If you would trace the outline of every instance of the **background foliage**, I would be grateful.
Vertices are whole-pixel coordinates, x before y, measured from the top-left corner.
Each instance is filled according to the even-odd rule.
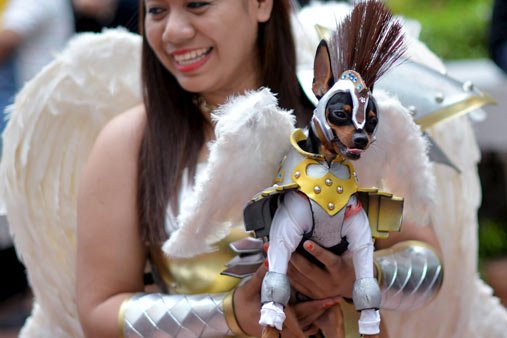
[[[445,60],[487,58],[488,54],[488,45],[489,25],[493,0],[385,0],[395,14],[399,14],[409,18],[415,19],[421,23],[422,27],[420,39],[426,43],[434,52]]]

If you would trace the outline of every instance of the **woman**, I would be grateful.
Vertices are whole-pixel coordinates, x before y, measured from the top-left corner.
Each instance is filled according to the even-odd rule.
[[[157,260],[155,252],[166,237],[165,225],[167,206],[177,213],[179,191],[187,184],[183,168],[188,168],[190,178],[196,172],[198,163],[206,161],[207,149],[204,145],[214,138],[209,108],[223,104],[228,96],[267,86],[279,95],[280,106],[295,109],[298,125],[306,125],[311,111],[298,86],[295,74],[294,50],[289,20],[289,1],[269,0],[223,0],[201,1],[173,0],[147,0],[141,3],[141,17],[143,21],[143,71],[144,104],[125,112],[108,123],[97,139],[84,172],[79,192],[78,213],[77,302],[81,324],[86,336],[118,336],[118,313],[124,311],[128,317],[143,300],[132,295],[145,291],[143,277],[147,259]],[[300,326],[306,328],[309,335],[320,327],[326,330],[337,325],[339,319],[330,317],[327,308],[338,301],[338,296],[350,297],[353,279],[351,260],[332,255],[313,245],[309,251],[326,265],[326,270],[308,264],[301,256],[294,256],[290,275],[294,288],[317,300],[295,308]],[[258,297],[264,268],[260,268],[255,276],[232,293],[236,310],[232,314],[238,327],[249,335],[260,336],[260,329],[256,320],[260,305]],[[409,226],[399,235],[391,238],[390,242],[408,238],[423,238],[436,245],[430,228],[416,228]],[[122,329],[132,331],[136,329],[121,322]],[[223,294],[217,300],[220,306],[225,300]],[[225,320],[231,330],[231,318]],[[183,324],[173,329],[184,330]],[[225,330],[221,335],[231,334]],[[144,336],[150,333],[137,332]]]
[[[143,81],[145,89],[145,104],[121,114],[107,125],[98,138],[90,156],[81,184],[78,208],[78,237],[77,300],[81,323],[87,336],[118,336],[117,320],[120,304],[133,293],[144,291],[143,274],[149,247],[157,247],[165,237],[164,226],[166,207],[169,203],[174,209],[179,188],[182,184],[182,169],[188,167],[191,173],[195,171],[196,164],[206,160],[205,142],[214,139],[209,111],[194,104],[197,97],[211,107],[224,103],[228,96],[257,88],[264,84],[280,94],[280,105],[287,107],[298,107],[299,123],[305,124],[308,117],[302,106],[294,70],[294,49],[290,31],[288,1],[256,0],[217,0],[208,2],[175,0],[148,0],[141,3],[141,17],[144,21],[143,32]],[[247,299],[258,294],[259,287],[254,279],[237,290],[234,302],[244,310],[237,314],[241,327],[250,334],[259,334],[254,321],[247,317],[258,309],[258,304]]]
[[[209,108],[223,104],[228,96],[267,86],[279,95],[279,106],[295,109],[298,125],[306,125],[311,111],[298,86],[295,74],[295,60],[289,20],[289,1],[267,0],[224,0],[202,1],[170,0],[147,0],[141,3],[141,17],[143,21],[143,68],[144,105],[125,112],[108,123],[97,139],[84,172],[79,192],[78,217],[77,304],[81,323],[86,336],[117,336],[120,307],[129,314],[139,301],[133,294],[144,291],[143,275],[148,256],[155,260],[154,252],[167,237],[165,230],[166,206],[177,213],[179,190],[188,183],[183,178],[184,168],[188,168],[190,177],[196,172],[197,164],[207,160],[207,148],[203,145],[214,138]],[[338,318],[330,318],[326,310],[342,296],[350,298],[354,273],[350,260],[335,256],[310,243],[305,243],[308,250],[325,265],[326,270],[310,265],[298,254],[293,258],[289,274],[296,289],[317,300],[295,308],[301,327],[310,328],[306,333],[314,333],[318,327],[327,328],[337,325]],[[260,336],[260,330],[256,320],[258,314],[260,281],[266,269],[260,268],[255,276],[236,290],[234,298],[236,323],[246,334]],[[404,231],[378,246],[382,247],[404,239],[424,239],[438,247],[430,227],[416,228],[409,225]]]

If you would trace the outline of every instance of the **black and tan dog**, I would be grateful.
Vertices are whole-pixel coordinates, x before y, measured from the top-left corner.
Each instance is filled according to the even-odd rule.
[[[298,225],[290,228],[299,231],[294,238],[302,239],[298,248],[306,257],[313,258],[301,247],[304,240],[310,239],[327,249],[339,254],[352,247],[356,274],[353,293],[354,307],[362,313],[359,322],[361,334],[377,336],[380,319],[377,311],[380,306],[380,291],[371,271],[373,264],[373,245],[369,230],[368,219],[363,216],[361,221],[355,221],[354,226],[345,228],[345,220],[362,212],[361,204],[355,197],[358,189],[353,166],[346,160],[358,160],[375,139],[375,134],[379,120],[379,113],[372,92],[375,81],[391,67],[404,52],[403,37],[400,24],[392,19],[392,15],[379,1],[369,0],[357,4],[350,15],[345,18],[329,42],[321,41],[317,49],[314,64],[314,79],[312,89],[318,100],[307,137],[299,129],[291,135],[292,150],[288,153],[280,169],[275,191],[264,191],[254,203],[265,196],[279,194],[278,204],[270,204],[270,210],[257,208],[264,221],[273,220],[273,229],[291,223],[272,216],[272,208],[279,208],[283,202],[287,211],[291,208],[285,194],[280,192],[294,190],[307,202],[313,225],[297,221]],[[283,272],[285,268],[282,264],[269,271],[264,280],[262,291],[263,306],[260,323],[266,325],[262,337],[275,337],[280,333],[272,326],[280,327],[280,308],[288,303],[288,281]],[[268,253],[282,257],[287,257],[287,248],[293,248],[295,243],[276,244],[284,239],[270,230],[270,240],[276,238]],[[292,311],[286,308],[286,326],[293,328],[297,325]],[[330,331],[324,330],[327,337],[344,337],[343,326]],[[341,319],[340,307],[330,308],[330,314],[338,323]],[[245,210],[245,222],[247,229],[250,222],[248,206]],[[258,222],[254,215],[252,223]],[[300,217],[291,214],[288,218]],[[367,245],[371,248],[363,250]]]

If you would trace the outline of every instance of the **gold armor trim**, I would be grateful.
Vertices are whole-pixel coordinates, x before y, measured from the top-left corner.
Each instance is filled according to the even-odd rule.
[[[198,255],[192,258],[180,259],[169,258],[163,254],[160,248],[151,251],[153,261],[163,280],[168,287],[170,294],[184,294],[217,293],[226,292],[234,288],[240,280],[229,276],[221,275],[225,264],[238,254],[229,247],[229,243],[251,236],[240,228],[233,228],[228,236],[217,244],[217,251],[210,253]]]
[[[436,124],[447,120],[456,117],[463,115],[469,112],[480,108],[485,105],[490,104],[495,104],[497,103],[490,95],[483,93],[482,96],[477,96],[471,97],[463,101],[458,102],[455,104],[436,111],[428,115],[424,116],[420,118],[415,121],[419,126],[420,124],[422,130],[428,129]]]
[[[324,156],[320,154],[316,154],[305,151],[298,146],[298,142],[305,141],[307,138],[303,131],[300,129],[296,129],[291,133],[290,138],[290,143],[292,147],[302,155],[309,158],[324,161],[325,157]]]
[[[329,172],[324,176],[317,178],[310,177],[306,175],[306,168],[312,164],[319,164],[319,161],[312,159],[305,159],[298,164],[294,169],[291,176],[292,180],[299,185],[299,190],[313,200],[330,215],[333,216],[345,206],[350,198],[357,190],[357,182],[354,175],[354,168],[350,162],[344,161],[342,164],[348,167],[350,176],[349,179],[340,179]],[[329,207],[330,203],[334,206],[331,210]],[[299,171],[299,178],[294,174]]]
[[[444,266],[440,255],[434,247],[427,243],[422,241],[416,240],[405,240],[407,241],[400,242],[396,244],[389,248],[375,251],[374,254],[375,258],[380,257],[387,256],[397,252],[399,252],[411,247],[417,246],[425,248],[431,251],[438,259],[441,266]]]
[[[389,237],[389,232],[400,231],[402,222],[403,202],[403,198],[397,197],[390,193],[381,191],[375,188],[358,188],[358,197],[361,202],[363,208],[367,214],[373,238],[378,238],[385,239]]]
[[[284,156],[280,162],[280,164],[279,168],[277,172],[278,173],[274,180],[273,180],[272,184],[273,184],[284,181],[283,180],[285,175],[285,170],[282,169],[286,159],[287,159],[287,157],[285,154]]]
[[[289,190],[297,190],[302,192],[322,207],[329,215],[333,216],[346,205],[351,195],[356,193],[368,217],[373,238],[387,238],[391,231],[400,231],[402,219],[403,203],[403,198],[397,197],[390,193],[381,191],[376,188],[358,188],[355,170],[352,164],[339,156],[332,162],[339,162],[348,167],[350,175],[349,179],[341,179],[329,173],[319,178],[307,177],[306,168],[311,164],[317,164],[325,159],[323,155],[306,152],[299,147],[298,142],[306,141],[307,137],[301,129],[297,129],[290,135],[290,141],[293,148],[305,158],[293,168],[284,167],[288,155],[283,157],[273,186],[267,188],[257,195],[248,203],[247,208],[253,204],[257,203],[266,198],[272,198]],[[263,237],[258,233],[264,233],[266,226],[269,230],[269,223],[259,227],[255,226],[249,229],[255,231],[257,235]],[[284,180],[289,172],[291,172],[290,178],[293,182],[282,185],[275,184]],[[254,221],[256,224],[265,222],[259,218]],[[328,208],[332,204],[333,209]],[[314,188],[318,187],[317,192]]]
[[[124,329],[125,315],[127,308],[126,304],[127,304],[134,295],[133,293],[132,295],[125,298],[122,302],[119,309],[118,316],[118,328],[119,336],[121,337],[125,337]]]

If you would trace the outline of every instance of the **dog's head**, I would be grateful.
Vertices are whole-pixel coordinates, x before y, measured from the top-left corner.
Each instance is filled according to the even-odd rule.
[[[335,82],[331,66],[328,46],[325,40],[322,40],[317,49],[314,65],[314,73],[313,92],[319,100],[312,119],[312,129],[317,136],[328,153],[340,154],[343,158],[355,160],[360,158],[361,153],[366,150],[374,140],[378,122],[378,109],[370,89],[365,84],[359,73],[351,70],[345,70]]]

